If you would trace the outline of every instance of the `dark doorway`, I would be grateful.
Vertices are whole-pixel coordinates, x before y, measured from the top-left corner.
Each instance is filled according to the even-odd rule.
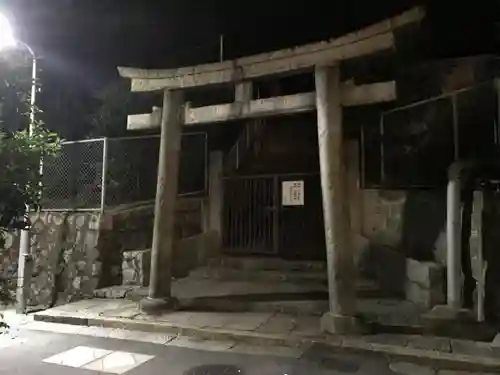
[[[232,177],[225,179],[224,192],[223,231],[223,244],[226,251],[232,255],[249,255],[254,254],[276,256],[289,259],[326,260],[320,177],[318,173],[313,174],[298,174]],[[298,192],[303,197],[296,197],[297,201],[291,203],[286,188],[294,184],[299,186]]]

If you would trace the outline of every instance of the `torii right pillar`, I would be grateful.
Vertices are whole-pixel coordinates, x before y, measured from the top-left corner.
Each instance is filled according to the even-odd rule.
[[[360,327],[356,318],[355,297],[356,272],[354,262],[350,224],[350,219],[342,124],[342,113],[340,79],[340,67],[336,66],[316,67],[315,74],[317,114],[322,195],[326,243],[329,298],[329,311],[322,317],[321,324],[322,330],[334,334],[357,333]]]

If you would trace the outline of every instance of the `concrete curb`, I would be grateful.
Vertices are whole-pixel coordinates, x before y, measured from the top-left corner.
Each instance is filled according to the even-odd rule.
[[[478,372],[500,372],[500,358],[449,353],[430,350],[412,348],[401,346],[369,342],[361,336],[337,336],[311,337],[294,335],[269,334],[246,331],[229,330],[212,328],[208,329],[192,326],[185,326],[165,323],[141,321],[133,321],[128,319],[106,318],[87,318],[83,317],[46,315],[39,313],[34,315],[35,321],[120,329],[157,333],[174,334],[180,336],[194,337],[199,339],[223,341],[232,341],[259,346],[279,346],[306,349],[314,345],[336,352],[373,353],[385,356],[392,361],[397,360],[445,369]]]

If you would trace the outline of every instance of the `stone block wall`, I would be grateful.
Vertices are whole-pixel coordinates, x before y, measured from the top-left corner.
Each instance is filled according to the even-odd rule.
[[[362,205],[361,220],[361,235],[378,244],[393,247],[398,247],[403,238],[403,212],[407,196],[405,191],[387,191],[368,189],[361,192]]]
[[[16,233],[4,233],[4,241],[3,248],[0,248],[0,279],[5,282],[3,286],[5,289],[3,294],[14,301],[17,285],[17,273],[19,257],[19,235]]]
[[[99,242],[99,247],[103,264],[103,276],[98,288],[124,284],[147,285],[147,277],[141,276],[150,273],[144,267],[148,266],[143,258],[149,256],[141,251],[151,249],[154,217],[154,205],[134,206],[121,207],[104,213],[102,220]],[[179,199],[177,203],[176,218],[176,237],[180,239],[195,236],[202,232],[202,199]]]
[[[445,302],[445,271],[443,266],[433,262],[421,262],[411,259],[406,259],[406,271],[405,294],[407,300],[413,302],[420,307],[424,309],[429,309]]]
[[[366,241],[357,241],[360,245],[356,252],[365,252],[364,246],[385,246],[399,251],[407,257],[423,261],[437,261],[443,265],[445,247],[444,238],[446,211],[446,199],[444,191],[430,190],[415,191],[363,189],[359,193],[357,199],[351,200],[351,216],[353,222],[359,222],[358,226],[353,224],[354,236],[361,236]]]
[[[101,265],[98,246],[100,215],[93,213],[78,213],[43,212],[30,215],[33,225],[31,240],[33,259],[32,275],[28,298],[28,306],[32,309],[45,308],[60,302],[66,302],[91,297],[95,288],[98,284],[101,276]],[[6,236],[5,248],[2,252],[2,273],[11,279],[12,292],[15,293],[19,248],[19,233],[11,233]]]
[[[444,280],[445,252],[446,245],[444,231],[445,223],[443,215],[444,205],[440,200],[445,198],[438,193],[426,191],[420,192],[369,190],[361,190],[361,199],[359,212],[360,230],[354,235],[365,240],[357,241],[358,265],[362,274],[377,280],[382,290],[392,296],[406,299],[413,302],[423,309],[427,309],[443,302],[445,297]]]
[[[149,280],[151,260],[151,250],[147,250],[131,251],[125,251],[123,254],[122,269],[123,285],[149,286]]]
[[[444,191],[419,189],[403,190],[362,189],[360,185],[359,152],[355,141],[349,141],[347,148],[347,165],[351,221],[356,259],[360,273],[377,281],[384,292],[389,295],[410,300],[423,308],[428,308],[444,300],[444,268],[446,243],[445,238],[446,197]]]
[[[218,241],[218,235],[216,231],[209,231],[191,237],[179,239],[175,242],[172,269],[172,277],[177,278],[182,278],[188,276],[190,271],[196,268],[206,264],[209,259],[218,255],[220,249]],[[122,285],[146,286],[149,284],[151,249],[138,251],[125,251],[123,254],[122,273],[123,277]]]
[[[120,207],[104,214],[88,212],[43,212],[31,214],[32,230],[31,243],[33,258],[32,276],[28,298],[28,305],[33,309],[47,308],[55,304],[92,297],[95,289],[102,287],[121,284],[124,277],[126,282],[146,285],[149,265],[149,256],[143,251],[151,247],[154,213],[153,206]],[[177,212],[176,230],[178,238],[190,237],[201,233],[201,200],[179,200]],[[0,277],[9,280],[8,291],[15,297],[19,250],[19,234],[15,232],[6,234],[4,247],[0,252]],[[123,260],[130,265],[128,273],[122,276],[122,264]]]
[[[124,252],[134,251],[147,249],[151,247],[154,215],[154,205],[148,205],[146,206],[133,206],[120,208],[110,211],[105,212],[102,219],[99,243],[103,268],[103,276],[98,287],[100,288],[109,286],[122,284],[123,279],[122,268],[123,256]]]
[[[197,235],[179,240],[175,246],[172,275],[176,278],[187,277],[190,271],[196,268],[206,264],[209,259],[218,255],[220,250],[218,239],[218,235],[216,231],[209,231]]]

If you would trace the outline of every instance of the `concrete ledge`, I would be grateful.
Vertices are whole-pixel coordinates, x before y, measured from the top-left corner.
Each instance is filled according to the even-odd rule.
[[[367,337],[339,336],[307,337],[297,335],[279,334],[269,334],[253,332],[212,328],[208,329],[190,326],[144,321],[135,321],[126,319],[70,317],[66,316],[55,316],[39,313],[34,315],[34,321],[56,322],[67,324],[92,326],[149,332],[174,334],[208,340],[230,340],[253,345],[264,345],[306,348],[312,345],[320,345],[335,352],[374,353],[386,356],[391,360],[398,360],[446,369],[466,371],[487,371],[500,372],[500,357],[472,355],[460,353],[450,353],[433,350],[418,349],[404,346],[381,343],[375,343]]]

